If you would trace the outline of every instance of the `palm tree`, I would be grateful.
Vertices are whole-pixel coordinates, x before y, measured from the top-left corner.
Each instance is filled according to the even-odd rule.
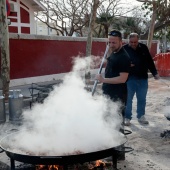
[[[110,27],[113,21],[114,17],[115,16],[111,16],[111,14],[107,13],[103,13],[101,14],[100,15],[100,16],[96,18],[96,23],[97,23],[99,27],[98,32],[98,36],[102,35],[100,34],[103,33],[103,37],[107,37],[109,30]],[[103,27],[103,31],[102,33],[102,29]]]

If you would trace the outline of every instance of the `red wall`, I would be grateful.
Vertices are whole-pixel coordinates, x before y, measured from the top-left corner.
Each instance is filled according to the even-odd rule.
[[[10,73],[11,79],[23,78],[30,77],[46,75],[54,74],[63,73],[71,71],[72,65],[72,57],[74,57],[80,54],[85,54],[86,43],[84,42],[61,41],[51,40],[52,41],[46,40],[21,40],[11,39],[10,42]],[[92,53],[94,55],[98,55],[102,56],[104,52],[105,48],[105,43],[101,42],[97,42],[93,44],[93,48]]]
[[[25,78],[39,76],[54,74],[63,73],[71,71],[72,67],[72,57],[79,56],[77,55],[83,56],[85,55],[86,47],[86,41],[81,41],[51,40],[29,39],[10,39],[9,43],[10,45],[10,78],[12,79]],[[92,48],[92,55],[99,56],[103,57],[105,51],[106,45],[106,43],[104,42],[93,41]]]

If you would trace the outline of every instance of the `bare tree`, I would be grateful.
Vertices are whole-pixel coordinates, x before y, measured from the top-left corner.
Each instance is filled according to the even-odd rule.
[[[98,25],[96,27],[95,32],[98,38],[101,34],[103,37],[107,37],[109,29],[112,28],[117,28],[117,24],[120,23],[118,24],[122,23],[117,21],[121,21],[121,18],[125,17],[128,13],[133,11],[136,8],[133,6],[128,7],[127,2],[125,2],[118,0],[104,0],[102,1],[101,2],[97,12],[97,18],[96,22]]]
[[[146,38],[148,35],[148,47],[150,50],[151,46],[151,42],[153,38],[154,32],[158,31],[165,27],[170,25],[170,20],[169,22],[170,16],[170,5],[169,1],[165,0],[138,0],[136,1],[143,2],[144,2],[144,8],[145,12],[147,9],[146,15],[151,13],[148,12],[152,12],[150,26],[149,28],[143,36],[143,38]]]
[[[99,0],[94,0],[93,3],[92,9],[91,10],[91,14],[89,26],[87,39],[86,48],[86,56],[90,56],[91,55],[92,43],[92,31],[94,30],[94,26],[96,18],[97,9],[99,5]],[[90,66],[88,66],[86,71],[85,72],[85,76],[86,82],[87,84],[89,79],[90,81],[91,76],[90,70]]]
[[[147,45],[150,51],[151,48],[151,45],[153,37],[154,29],[156,18],[156,16],[157,4],[155,0],[138,0],[136,1],[148,3],[150,5],[152,5],[152,14],[150,26],[149,31]]]
[[[114,27],[116,28],[123,31],[123,38],[128,38],[128,36],[131,32],[135,32],[139,34],[140,35],[141,35],[148,29],[148,25],[149,21],[147,18],[143,17],[142,16],[143,12],[144,11],[140,10],[140,7],[136,7],[131,13],[131,16],[123,17],[118,17],[117,21],[115,18]]]
[[[87,32],[91,14],[91,8],[94,1],[90,0],[42,0],[42,1],[47,8],[47,10],[36,15],[37,18],[44,23],[50,28],[51,28],[55,30],[57,35],[61,35],[72,36],[74,32],[78,33],[80,37],[81,36],[85,36],[84,32]],[[118,0],[100,0],[100,2],[97,10],[96,17],[97,17],[95,21],[93,32],[92,31],[93,36],[98,37],[107,37],[108,31],[110,27],[113,27],[113,24],[118,17],[123,16],[134,9],[133,8],[132,6],[128,8],[126,7],[126,3],[122,3],[122,1]],[[48,18],[49,20],[51,22],[48,22]]]
[[[96,18],[97,9],[99,5],[99,0],[94,0],[93,5],[91,12],[91,16],[90,21],[88,32],[87,42],[86,49],[86,56],[87,56],[91,55],[91,51],[92,41],[92,31],[93,31]]]
[[[43,0],[42,3],[47,6],[47,10],[40,13],[36,13],[36,17],[42,22],[46,24],[48,27],[53,29],[56,30],[56,34],[64,36],[72,36],[75,32],[83,36],[83,32],[82,30],[85,25],[88,25],[89,20],[89,16],[88,12],[90,8],[89,1],[90,0]],[[49,19],[49,23],[48,21]]]

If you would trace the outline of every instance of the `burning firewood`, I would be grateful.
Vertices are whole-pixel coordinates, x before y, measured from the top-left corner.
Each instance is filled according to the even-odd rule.
[[[63,167],[58,165],[37,165],[36,168],[36,170],[63,170]]]

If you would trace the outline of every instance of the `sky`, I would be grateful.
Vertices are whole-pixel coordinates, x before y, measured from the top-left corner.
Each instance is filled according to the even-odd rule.
[[[118,4],[121,6],[118,6],[122,8],[125,10],[121,10],[121,15],[124,16],[131,17],[133,14],[131,10],[132,9],[134,9],[134,7],[139,7],[144,3],[139,2],[135,0],[120,0]],[[130,11],[128,13],[125,11]]]
[[[143,2],[139,2],[136,0],[123,0],[121,1],[127,2],[133,5],[141,5],[142,3]]]

